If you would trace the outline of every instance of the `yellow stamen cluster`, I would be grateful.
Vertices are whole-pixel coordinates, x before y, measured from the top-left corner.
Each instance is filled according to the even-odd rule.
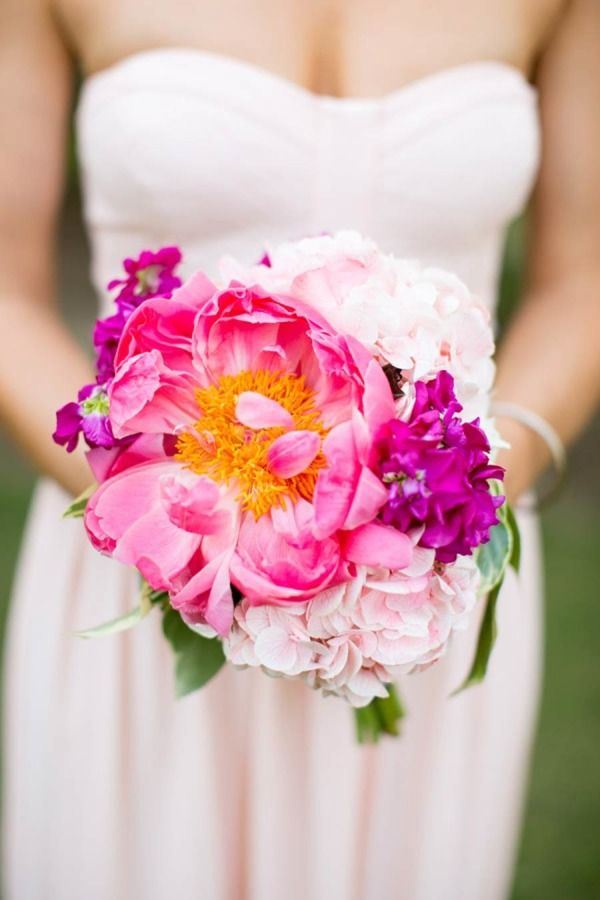
[[[293,416],[293,430],[312,430],[322,438],[327,434],[314,403],[314,392],[306,386],[303,377],[264,370],[222,376],[215,385],[196,390],[195,395],[201,415],[191,431],[178,436],[176,458],[197,474],[205,474],[220,483],[228,484],[235,483],[238,490],[237,498],[244,510],[251,511],[257,519],[275,506],[284,506],[286,497],[295,502],[300,498],[312,499],[319,470],[326,464],[321,450],[310,465],[300,474],[286,479],[275,476],[268,470],[268,451],[274,441],[289,430],[281,426],[253,430],[237,421],[235,413],[237,401],[240,394],[247,391],[255,392],[277,402]]]

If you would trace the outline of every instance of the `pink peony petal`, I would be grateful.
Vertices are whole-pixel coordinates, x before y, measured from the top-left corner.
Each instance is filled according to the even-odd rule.
[[[288,432],[274,441],[268,452],[268,468],[276,476],[284,479],[291,478],[301,473],[312,463],[320,449],[321,441],[319,435],[314,432],[304,430]]]
[[[373,359],[367,367],[364,379],[364,393],[363,398],[364,416],[371,432],[376,432],[379,427],[395,417],[395,405],[391,389],[385,374],[380,364]]]
[[[174,298],[157,297],[141,304],[131,315],[125,325],[115,358],[115,365],[118,369],[128,358],[159,348],[168,366],[183,371],[192,371],[191,338],[196,312],[192,306]]]
[[[227,529],[230,523],[231,515],[227,509],[218,508],[221,495],[218,485],[206,476],[190,476],[186,473],[179,473],[162,477],[160,481],[160,494],[163,505],[170,520],[178,527],[188,532],[205,535],[218,533]]]
[[[228,634],[233,620],[234,607],[229,575],[229,565],[232,551],[228,551],[212,559],[191,578],[179,592],[171,592],[171,605],[185,616],[195,622],[204,622],[211,626],[222,638]]]
[[[255,430],[273,427],[293,427],[294,421],[292,415],[279,403],[259,393],[251,391],[245,391],[239,395],[236,406],[236,417],[240,423]]]
[[[230,553],[224,554],[209,592],[206,604],[205,617],[207,624],[213,627],[219,636],[224,637],[229,633],[233,622],[234,605],[229,574]]]
[[[164,445],[164,436],[157,434],[140,434],[138,438],[133,439],[131,443],[106,449],[101,447],[94,448],[86,452],[86,458],[96,480],[99,484],[117,474],[140,463],[152,461],[166,461],[167,457]]]
[[[320,539],[327,537],[343,527],[354,496],[356,483],[360,469],[356,455],[353,437],[352,422],[345,422],[332,429],[323,442],[323,450],[329,465],[319,473],[313,499],[315,511],[315,536]]]
[[[355,563],[376,567],[382,567],[394,570],[406,567],[411,561],[413,549],[410,539],[404,534],[392,527],[376,522],[372,522],[356,529],[345,536],[343,541],[342,554],[345,558]]]
[[[307,599],[328,585],[337,575],[340,561],[338,541],[332,539],[316,540],[310,529],[303,530],[304,513],[294,516],[289,512],[273,519],[267,513],[256,521],[250,513],[244,515],[231,565],[232,581],[252,603],[268,603],[275,604]],[[286,533],[279,531],[282,526]]]
[[[388,491],[377,476],[369,469],[364,467],[361,471],[353,498],[346,519],[344,527],[349,530],[354,529],[373,520],[388,498]]]
[[[110,419],[115,437],[119,438],[140,432],[160,434],[173,433],[183,423],[193,422],[197,417],[198,411],[194,396],[195,381],[186,373],[172,371],[165,364],[161,353],[157,350],[151,350],[128,359],[121,365],[109,390]]]
[[[167,460],[157,463],[151,462],[134,466],[104,482],[91,498],[86,509],[84,521],[89,536],[95,546],[124,563],[136,566],[151,582],[156,589],[169,587],[173,579],[186,567],[199,545],[200,538],[176,527],[169,519],[160,501],[159,486],[161,475],[169,476],[178,468],[176,464]]]

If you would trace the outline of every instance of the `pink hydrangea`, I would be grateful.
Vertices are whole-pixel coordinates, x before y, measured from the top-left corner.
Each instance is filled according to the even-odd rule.
[[[375,243],[352,231],[341,232],[267,247],[269,266],[258,265],[246,270],[229,257],[221,261],[222,270],[229,277],[234,275],[250,283],[257,281],[269,289],[290,295],[314,307],[337,329],[358,339],[384,364],[390,364],[401,371],[409,381],[428,380],[441,370],[447,370],[455,379],[457,394],[470,418],[485,414],[494,372],[492,357],[494,345],[488,312],[458,277],[446,271],[382,253]]]
[[[324,590],[310,601],[290,607],[254,606],[243,599],[236,607],[233,628],[224,642],[225,655],[237,667],[261,667],[268,674],[301,678],[314,688],[343,697],[356,707],[367,705],[374,697],[387,697],[386,685],[400,675],[431,664],[444,653],[453,632],[464,628],[477,597],[480,575],[472,557],[459,557],[451,567],[434,565],[434,551],[417,548],[411,566],[399,572],[358,566],[355,579]]]

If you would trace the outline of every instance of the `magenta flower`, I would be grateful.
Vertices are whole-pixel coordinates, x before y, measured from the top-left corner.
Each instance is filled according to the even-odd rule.
[[[134,436],[119,440],[114,438],[108,415],[108,385],[114,374],[116,352],[126,322],[133,311],[148,299],[160,296],[170,297],[172,291],[181,285],[181,279],[174,274],[174,270],[181,260],[181,253],[178,247],[164,247],[155,252],[148,250],[143,251],[137,259],[126,259],[123,264],[127,278],[115,279],[109,283],[108,289],[121,288],[115,300],[117,312],[96,322],[93,334],[93,342],[96,352],[97,383],[84,386],[78,394],[78,401],[68,403],[57,411],[57,426],[53,436],[55,442],[66,447],[68,453],[74,450],[82,433],[90,448],[108,448],[120,447],[131,443]]]
[[[258,259],[257,265],[261,265],[270,268],[272,264],[268,252],[265,251],[259,260]]]
[[[97,320],[93,333],[93,342],[96,352],[96,360],[97,376],[100,381],[104,381],[112,377],[114,373],[114,359],[116,351],[127,317],[123,312],[119,312],[103,319]]]
[[[120,311],[130,312],[137,307],[142,300],[157,296],[165,296],[181,285],[181,279],[174,274],[174,270],[181,261],[182,255],[180,249],[175,246],[168,246],[155,251],[145,250],[135,259],[128,258],[124,260],[123,265],[127,277],[120,279],[113,279],[108,285],[108,290],[112,290],[120,286],[121,288],[115,299],[117,307]]]
[[[108,415],[108,404],[107,385],[87,384],[78,392],[78,402],[70,402],[57,411],[57,426],[53,436],[55,442],[66,447],[67,452],[72,452],[77,446],[80,434],[82,433],[88,445],[93,448],[98,447],[107,448],[114,446],[117,442],[114,437]]]
[[[379,475],[388,488],[388,499],[381,512],[382,521],[405,533],[414,528],[424,528],[419,542],[421,546],[436,549],[436,559],[443,563],[453,563],[458,555],[470,555],[477,546],[488,541],[491,527],[498,523],[497,510],[505,498],[491,494],[489,480],[503,478],[504,469],[489,463],[490,445],[477,419],[464,424],[458,416],[462,408],[455,395],[453,377],[443,370],[430,383],[419,382],[415,383],[416,399],[409,421],[390,420],[378,434]]]
[[[68,453],[73,452],[77,445],[81,431],[82,418],[79,411],[79,404],[76,402],[69,402],[56,411],[56,428],[52,436],[55,443],[65,447]]]
[[[145,300],[159,296],[170,297],[173,291],[181,285],[181,279],[173,273],[181,258],[181,251],[176,247],[164,247],[155,252],[148,250],[143,251],[137,259],[125,258],[123,265],[126,274],[125,278],[112,280],[108,285],[108,291],[121,287],[115,299],[117,313],[97,321],[93,335],[93,341],[97,357],[97,375],[100,382],[108,380],[114,373],[114,361],[117,347],[126,322],[133,311]]]

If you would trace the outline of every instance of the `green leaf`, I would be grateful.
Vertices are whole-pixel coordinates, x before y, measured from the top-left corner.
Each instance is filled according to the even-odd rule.
[[[475,654],[471,668],[464,682],[453,692],[453,696],[472,686],[481,682],[485,677],[490,656],[497,637],[496,612],[497,601],[502,583],[500,580],[488,595],[486,599],[486,606],[483,618],[481,622]]]
[[[163,616],[163,632],[175,652],[175,684],[176,696],[180,698],[203,686],[219,671],[225,661],[222,645],[218,638],[205,638],[188,627],[176,610],[170,608]]]
[[[388,693],[388,698],[374,698],[375,707],[378,714],[381,726],[383,732],[390,735],[397,736],[400,732],[400,722],[405,717],[405,712],[394,684],[391,683],[387,685]]]
[[[505,506],[506,524],[512,535],[512,552],[508,562],[517,573],[520,567],[521,551],[521,540],[519,527],[512,507],[506,503]]]
[[[355,722],[357,739],[360,744],[367,743],[376,743],[379,739],[380,733],[379,722],[379,718],[372,702],[363,707],[354,709]]]
[[[83,517],[88,501],[98,486],[94,482],[78,496],[63,513],[63,518],[74,518]]]
[[[489,542],[480,546],[476,554],[476,562],[481,574],[481,583],[480,587],[481,593],[488,593],[496,587],[502,579],[506,568],[513,552],[513,536],[506,524],[502,515],[500,522],[491,529]]]
[[[151,592],[149,585],[143,583],[140,595],[139,605],[125,614],[96,627],[76,632],[76,635],[82,638],[93,638],[102,637],[125,631],[130,629],[143,619],[152,609]]]
[[[508,564],[518,571],[520,562],[521,543],[519,529],[512,509],[506,501],[498,510],[500,522],[491,530],[489,543],[478,547],[476,561],[481,574],[481,590],[487,594],[485,611],[481,622],[475,654],[469,674],[459,688],[454,691],[454,695],[471,686],[480,683],[486,675],[489,660],[497,636],[496,613],[497,601]]]
[[[354,710],[357,738],[359,743],[377,743],[382,734],[398,736],[400,732],[400,723],[405,713],[394,683],[386,684],[388,691],[388,698],[375,698],[366,706]]]
[[[125,614],[101,625],[88,629],[76,632],[77,636],[83,638],[93,638],[102,637],[128,630],[137,624],[146,614],[140,605]]]

